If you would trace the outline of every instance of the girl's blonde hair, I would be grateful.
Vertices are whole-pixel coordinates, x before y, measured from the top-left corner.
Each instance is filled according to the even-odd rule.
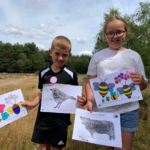
[[[113,16],[109,17],[106,21],[104,25],[104,30],[103,28],[104,35],[105,35],[107,27],[107,24],[112,21],[117,20],[119,20],[123,22],[124,23],[124,27],[127,33],[128,31],[128,29],[126,21],[120,16]]]
[[[61,49],[65,49],[69,50],[70,53],[71,49],[71,43],[69,39],[67,37],[63,36],[58,36],[55,38],[54,39],[52,42],[51,46],[51,50],[52,50],[57,46],[61,48]]]

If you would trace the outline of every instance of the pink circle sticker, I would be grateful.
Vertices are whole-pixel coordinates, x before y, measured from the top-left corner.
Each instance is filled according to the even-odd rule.
[[[57,82],[57,77],[54,76],[50,78],[50,82],[53,84]]]
[[[128,68],[126,71],[126,73],[129,77],[130,75],[131,72],[135,72],[135,69],[133,68]]]

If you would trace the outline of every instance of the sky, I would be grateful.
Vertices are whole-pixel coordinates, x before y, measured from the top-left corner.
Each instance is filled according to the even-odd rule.
[[[109,9],[112,8],[118,9],[122,15],[126,14],[130,15],[135,13],[136,9],[139,8],[139,3],[148,1],[146,0],[6,0],[4,1],[0,1],[0,16],[1,20],[0,29],[0,40],[4,43],[8,42],[12,44],[18,43],[22,44],[34,42],[40,50],[47,50],[51,47],[51,43],[53,39],[57,36],[61,35],[65,36],[71,40],[72,46],[72,54],[75,55],[87,54],[91,55],[96,41],[96,35],[100,30],[100,24],[103,23],[104,13],[109,13]]]

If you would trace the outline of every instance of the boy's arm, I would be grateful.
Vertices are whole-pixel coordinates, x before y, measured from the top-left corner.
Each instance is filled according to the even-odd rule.
[[[42,92],[39,92],[38,94],[32,102],[28,101],[26,101],[23,103],[21,104],[25,106],[27,107],[25,108],[29,109],[27,110],[32,109],[39,104],[40,101],[42,96]],[[41,91],[42,91],[42,90],[41,89]]]
[[[87,101],[86,98],[82,92],[82,96],[77,95],[78,100],[77,101],[79,105],[77,106],[81,108],[82,107],[86,104]]]
[[[85,88],[87,101],[85,108],[85,110],[87,110],[91,112],[93,112],[94,99],[94,95],[91,87],[90,82],[89,80],[97,77],[97,75],[91,76],[88,75],[86,84]]]

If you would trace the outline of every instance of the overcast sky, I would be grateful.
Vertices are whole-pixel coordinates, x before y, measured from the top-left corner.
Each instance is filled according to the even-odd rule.
[[[34,42],[40,49],[47,50],[50,48],[52,40],[59,35],[63,35],[67,37],[71,40],[72,44],[72,53],[75,55],[84,53],[89,55],[93,51],[95,43],[95,35],[99,32],[100,28],[99,24],[103,22],[104,13],[108,13],[109,8],[114,8],[119,10],[123,14],[131,14],[135,13],[135,11],[139,6],[139,2],[145,2],[145,0],[4,0],[0,0],[0,16],[1,20],[0,31],[0,40],[4,43],[8,42],[13,44],[18,42],[19,44],[23,44],[29,42],[29,43]]]

